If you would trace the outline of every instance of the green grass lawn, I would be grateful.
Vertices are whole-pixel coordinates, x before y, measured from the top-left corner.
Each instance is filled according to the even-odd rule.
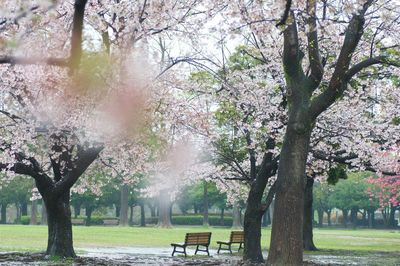
[[[216,240],[225,240],[229,238],[230,229],[211,227],[207,228],[201,227],[183,227],[177,226],[172,229],[166,229],[150,227],[143,228],[139,227],[108,227],[92,226],[90,227],[80,226],[73,227],[75,248],[96,247],[132,247],[136,246],[149,247],[169,247],[171,242],[182,242],[186,232],[197,232],[212,231],[212,248],[216,248]],[[400,252],[400,231],[388,230],[369,230],[365,229],[349,230],[327,229],[314,229],[314,236],[315,242],[318,248],[325,249],[350,250],[355,251],[373,251]],[[0,225],[0,251],[42,251],[46,249],[47,235],[47,226],[9,225]],[[270,228],[262,229],[262,243],[263,247],[269,247]]]

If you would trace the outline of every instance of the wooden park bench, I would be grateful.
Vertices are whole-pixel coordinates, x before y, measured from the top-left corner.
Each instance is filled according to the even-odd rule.
[[[171,243],[171,246],[175,247],[174,248],[172,254],[173,257],[175,253],[182,253],[186,256],[187,256],[186,249],[187,246],[197,246],[196,249],[195,253],[196,255],[198,251],[207,252],[208,256],[210,256],[208,248],[210,244],[211,234],[211,232],[205,232],[203,233],[187,233],[185,237],[185,241],[183,244]],[[177,250],[178,247],[183,249],[183,251],[181,251]],[[201,249],[199,248],[200,246],[205,247],[205,249]]]
[[[239,247],[238,251],[243,248],[244,240],[244,232],[242,231],[231,231],[230,240],[226,242],[222,241],[217,241],[217,244],[219,244],[219,247],[217,252],[219,255],[220,250],[229,250],[231,254],[232,253],[231,246],[233,244],[240,244]],[[222,245],[228,246],[227,248],[223,248]]]

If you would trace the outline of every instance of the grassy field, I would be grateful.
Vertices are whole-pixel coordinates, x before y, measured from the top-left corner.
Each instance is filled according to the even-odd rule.
[[[172,229],[166,229],[150,227],[143,228],[137,227],[107,227],[93,226],[89,227],[81,226],[76,226],[73,228],[74,238],[74,245],[77,249],[87,247],[132,247],[136,246],[149,247],[165,247],[169,246],[171,242],[182,242],[186,232],[193,232],[212,231],[212,248],[216,248],[216,240],[225,240],[229,237],[230,229],[211,227],[207,228],[199,227],[181,227],[177,226]],[[314,234],[315,244],[322,249],[351,250],[353,251],[400,252],[400,231],[359,229],[355,230],[321,229],[315,229]],[[45,249],[47,240],[47,226],[7,225],[0,225],[0,251],[42,251]],[[263,247],[269,247],[270,228],[262,230],[262,242]]]

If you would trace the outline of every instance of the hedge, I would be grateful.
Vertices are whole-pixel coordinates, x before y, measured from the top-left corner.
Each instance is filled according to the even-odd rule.
[[[203,216],[201,215],[176,215],[172,216],[171,221],[173,225],[203,225]],[[213,215],[209,215],[209,224],[212,226],[217,226],[221,225],[220,220],[220,216]],[[224,216],[224,226],[232,226],[232,217],[228,216]],[[155,224],[159,221],[157,217],[148,217],[150,218],[146,218],[146,223],[149,224]]]

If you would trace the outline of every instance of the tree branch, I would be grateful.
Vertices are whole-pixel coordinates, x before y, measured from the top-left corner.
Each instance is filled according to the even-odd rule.
[[[390,58],[386,56],[377,56],[379,57],[375,57],[369,58],[354,65],[346,72],[345,77],[345,78],[347,82],[351,80],[355,75],[364,69],[369,67],[373,65],[379,64],[392,65],[390,66],[400,67],[400,62],[396,61],[390,60]]]
[[[57,196],[69,190],[75,183],[78,179],[86,170],[98,156],[103,149],[103,145],[99,147],[95,147],[86,149],[79,149],[78,152],[74,167],[54,185],[54,192]]]
[[[309,29],[307,34],[308,46],[308,54],[311,71],[309,78],[310,83],[311,87],[311,91],[314,91],[319,85],[322,79],[324,70],[320,56],[318,40],[318,36],[316,18],[316,0],[307,0],[307,11],[308,17],[307,21]]]
[[[363,34],[363,29],[365,22],[365,13],[370,5],[372,4],[373,0],[367,0],[359,14],[353,15],[346,30],[345,37],[335,68],[327,89],[319,95],[311,102],[310,111],[310,115],[314,118],[318,117],[318,115],[328,108],[337,98],[341,96],[346,88],[347,84],[345,77],[345,75],[348,69],[354,52]]]

